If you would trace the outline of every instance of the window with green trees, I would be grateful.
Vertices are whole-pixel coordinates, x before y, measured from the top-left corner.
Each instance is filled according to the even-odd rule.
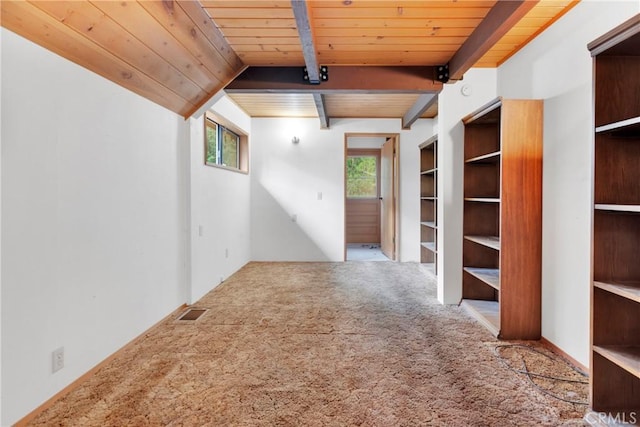
[[[240,137],[232,131],[208,118],[206,120],[206,164],[219,165],[237,169],[239,168],[239,151]]]
[[[234,172],[249,174],[249,135],[234,123],[222,116],[211,111],[207,111],[205,116],[204,125],[204,163],[208,166],[225,169]]]
[[[348,156],[346,168],[347,178],[347,198],[376,198],[378,194],[377,172],[378,168],[376,156],[364,155],[362,156]]]

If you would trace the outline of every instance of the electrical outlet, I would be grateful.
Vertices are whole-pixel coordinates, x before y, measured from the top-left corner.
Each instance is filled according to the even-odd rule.
[[[64,367],[64,347],[60,347],[60,348],[53,351],[52,354],[52,372],[54,373],[60,370]]]
[[[227,247],[225,250],[225,258],[228,258],[229,256],[229,251]]]

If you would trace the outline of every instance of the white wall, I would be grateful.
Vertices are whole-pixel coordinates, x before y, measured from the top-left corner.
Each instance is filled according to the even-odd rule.
[[[498,69],[498,93],[507,98],[531,98],[544,100],[543,232],[542,289],[542,335],[584,365],[589,365],[590,255],[593,168],[592,164],[593,130],[592,107],[592,59],[587,49],[587,44],[640,11],[640,3],[636,1],[617,2],[587,0],[580,3],[517,54]]]
[[[462,296],[462,251],[463,171],[463,149],[464,127],[461,121],[463,117],[489,102],[496,97],[496,69],[470,69],[464,76],[464,80],[451,84],[446,84],[439,97],[439,111],[437,124],[438,142],[438,233],[437,238],[438,256],[437,260],[438,266],[437,295],[439,302],[446,304],[458,304]],[[465,84],[471,89],[471,94],[466,96],[461,93],[461,89]]]
[[[191,159],[191,276],[190,303],[195,302],[223,280],[227,278],[250,260],[250,175],[204,165],[204,115],[196,119],[190,119]],[[249,146],[253,144],[251,136],[251,122],[249,117],[233,103],[225,97],[214,104],[210,109],[232,123],[249,136]],[[253,173],[250,158],[250,169],[249,174]]]
[[[343,259],[344,226],[343,191],[344,139],[332,129],[320,130],[318,119],[253,119],[252,124],[253,136],[250,148],[252,161],[251,190],[252,204],[251,219],[252,241],[252,260],[259,261],[338,261]],[[300,138],[299,144],[293,144],[291,140],[294,135]],[[322,200],[318,200],[317,192],[322,192]],[[294,214],[298,219],[293,222]]]
[[[351,136],[347,138],[347,149],[381,149],[386,141],[386,137],[360,136]]]
[[[2,310],[2,426],[13,423],[186,301],[186,196],[188,127],[182,118],[2,28],[2,178]],[[51,370],[51,351],[64,345],[66,366],[54,375]]]
[[[400,133],[400,228],[399,257],[400,261],[419,261],[419,159],[417,146],[433,134],[433,120],[418,120],[409,131],[402,131],[400,121],[392,119],[332,120],[329,129],[320,129],[318,119],[253,119],[251,151],[252,161],[251,191],[252,205],[251,213],[252,260],[261,261],[342,261],[344,257],[344,133]],[[300,138],[300,144],[291,144],[293,134]],[[322,193],[322,200],[318,200],[318,193]]]

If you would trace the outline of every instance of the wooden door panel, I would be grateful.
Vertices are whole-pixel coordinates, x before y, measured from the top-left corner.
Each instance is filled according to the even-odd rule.
[[[381,151],[381,168],[380,177],[381,207],[381,249],[384,255],[390,259],[395,261],[395,163],[395,138],[390,138],[383,145]]]
[[[346,204],[346,235],[347,243],[380,243],[380,208],[378,199],[347,199]]]

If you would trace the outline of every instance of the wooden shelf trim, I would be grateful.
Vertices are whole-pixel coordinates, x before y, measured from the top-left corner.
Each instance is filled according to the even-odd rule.
[[[495,99],[484,105],[472,113],[464,117],[462,120],[465,125],[471,123],[476,120],[501,107],[502,103],[502,96]]]
[[[619,346],[611,345],[601,346],[593,345],[593,351],[599,354],[615,364],[619,366],[638,378],[640,378],[640,346]]]
[[[425,248],[433,252],[433,253],[437,253],[435,242],[422,242],[421,245]]]
[[[463,236],[463,257],[462,298],[476,302],[469,303],[478,316],[485,319],[482,323],[502,339],[540,339],[540,305],[541,201],[542,197],[543,101],[538,99],[506,99],[498,98],[464,117],[464,156],[463,173],[464,182]],[[501,244],[501,237],[505,237],[505,245]]]
[[[640,205],[631,205],[609,204],[595,204],[594,207],[595,210],[613,211],[624,212],[635,212],[640,213]]]
[[[499,291],[499,269],[489,268],[468,267],[464,267],[463,270],[490,286]]]
[[[494,334],[495,336],[499,335],[500,330],[499,309],[499,305],[497,301],[462,299],[460,306],[464,308],[475,318]]]
[[[590,50],[592,56],[594,57],[613,47],[640,32],[640,14],[638,14],[623,23],[618,27],[613,29],[587,45],[588,50]]]
[[[430,137],[425,141],[419,145],[420,169],[420,213],[421,217],[420,228],[420,243],[421,247],[420,258],[421,263],[427,263],[433,266],[432,274],[437,274],[437,255],[436,242],[437,224],[436,220],[437,216],[438,195],[437,184],[438,170],[437,147],[438,139],[437,134]]]
[[[466,198],[463,200],[468,201],[474,202],[493,203],[500,203],[500,198],[485,198],[473,197],[469,197],[471,198]]]
[[[494,163],[500,161],[501,151],[497,151],[497,152],[488,153],[483,155],[478,156],[465,160],[465,163]]]
[[[640,116],[632,118],[596,127],[595,132],[598,133],[603,133],[611,131],[619,130],[623,130],[626,128],[635,126],[640,125]]]
[[[592,232],[595,238],[592,254],[593,275],[591,306],[591,359],[590,386],[591,406],[594,410],[616,414],[600,420],[598,425],[615,426],[627,424],[628,418],[620,423],[617,416],[635,414],[640,407],[640,339],[638,332],[640,307],[640,270],[637,263],[637,239],[640,221],[640,186],[636,169],[640,156],[640,110],[638,106],[640,51],[640,13],[588,44],[593,59],[594,73],[593,86],[594,96],[593,113],[595,138],[593,142],[594,202]],[[634,426],[640,421],[634,418]]]
[[[633,284],[611,283],[596,281],[592,284],[597,288],[601,289],[619,296],[636,302],[640,304],[640,282]]]
[[[421,144],[419,145],[419,149],[426,149],[432,151],[433,151],[434,145],[438,138],[437,134],[431,137]]]
[[[497,236],[486,236],[468,235],[463,236],[465,239],[473,242],[496,250],[500,250],[500,238]]]

